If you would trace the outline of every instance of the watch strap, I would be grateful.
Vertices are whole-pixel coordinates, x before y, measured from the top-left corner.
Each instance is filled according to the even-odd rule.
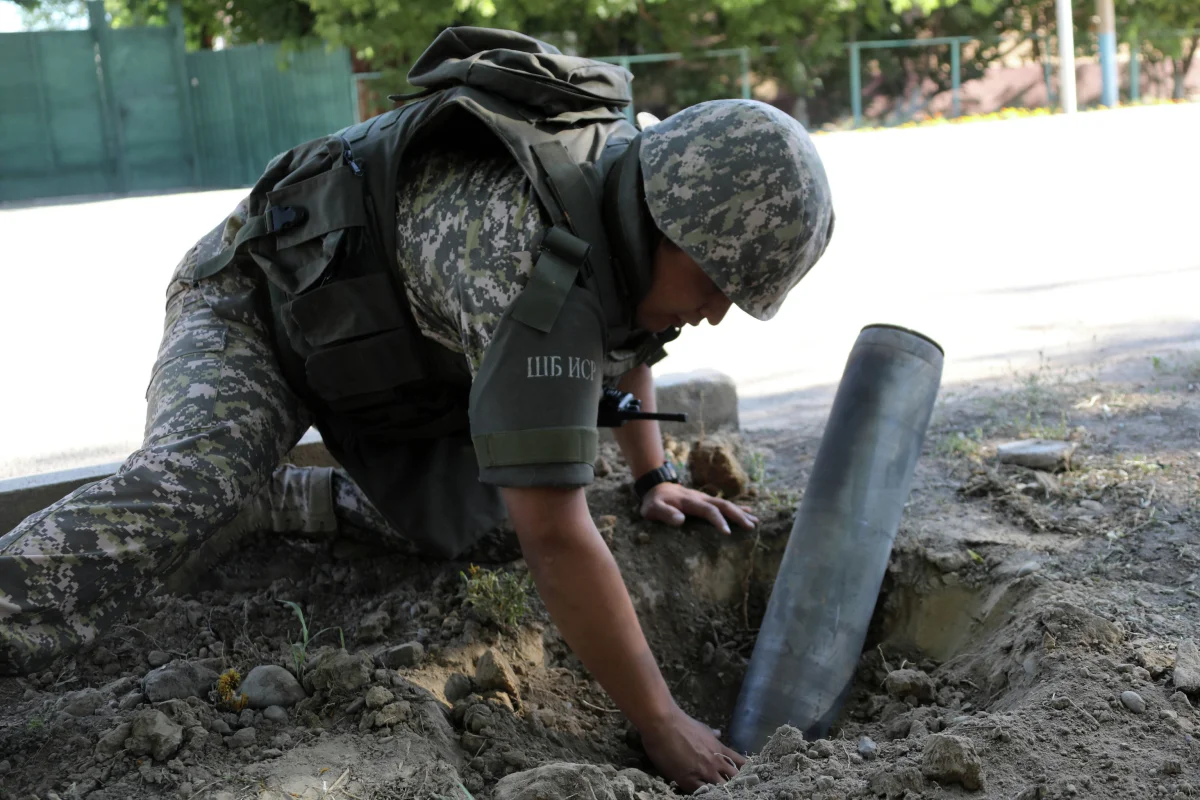
[[[644,474],[637,479],[634,484],[634,490],[640,501],[654,487],[662,483],[680,483],[679,476],[672,463],[668,461],[663,465]]]

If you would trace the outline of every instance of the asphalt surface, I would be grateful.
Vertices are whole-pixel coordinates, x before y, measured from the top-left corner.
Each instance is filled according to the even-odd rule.
[[[1154,107],[958,126],[824,135],[816,139],[832,184],[837,217],[835,236],[826,256],[799,285],[774,321],[762,324],[735,310],[720,327],[690,329],[672,346],[660,372],[679,372],[703,367],[724,370],[738,381],[744,423],[754,427],[800,424],[823,417],[858,329],[877,321],[913,327],[943,344],[947,355],[943,386],[1003,377],[1051,364],[1093,364],[1102,359],[1163,357],[1200,346],[1200,252],[1196,237],[1200,160],[1194,155],[1200,105]],[[164,293],[171,271],[193,241],[220,221],[244,193],[240,190],[140,197],[0,210],[5,269],[0,274],[0,478],[119,460],[140,443],[145,411],[144,395],[161,334]]]

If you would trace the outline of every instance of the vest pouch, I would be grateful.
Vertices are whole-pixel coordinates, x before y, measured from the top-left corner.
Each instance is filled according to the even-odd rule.
[[[402,392],[404,387],[424,381],[427,377],[422,358],[419,332],[410,330],[394,286],[386,274],[375,274],[333,281],[296,297],[281,308],[281,319],[289,341],[298,356],[304,358],[307,386],[332,409],[346,411],[369,408]]]
[[[289,296],[299,295],[308,289],[338,262],[362,249],[368,223],[361,172],[340,164],[333,168],[278,190],[267,192],[266,225],[272,236],[266,237],[249,252],[271,282]]]

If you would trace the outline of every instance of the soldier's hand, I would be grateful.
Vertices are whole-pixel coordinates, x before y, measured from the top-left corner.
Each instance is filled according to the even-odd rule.
[[[753,529],[759,521],[748,509],[733,503],[675,483],[660,483],[648,492],[641,503],[640,512],[644,518],[677,527],[682,525],[688,515],[705,519],[724,533],[730,533],[729,520],[745,529]]]
[[[649,726],[640,731],[643,747],[649,757],[665,778],[676,783],[681,790],[689,793],[706,784],[722,784],[736,775],[747,759],[720,742],[715,731],[676,708],[672,715],[658,724]]]

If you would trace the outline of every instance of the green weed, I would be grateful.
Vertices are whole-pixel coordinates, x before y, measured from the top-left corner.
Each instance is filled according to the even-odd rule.
[[[760,451],[755,451],[748,456],[746,460],[745,467],[748,475],[752,483],[761,485],[766,481],[766,459],[765,454]]]
[[[1059,412],[1059,420],[1054,423],[1047,423],[1039,411],[1027,411],[1021,433],[1025,437],[1058,440],[1065,440],[1070,433],[1070,429],[1065,412]]]
[[[938,446],[939,451],[946,456],[962,456],[975,461],[979,461],[984,435],[982,427],[977,427],[969,434],[959,431],[941,440]]]
[[[514,630],[529,610],[529,596],[533,586],[532,580],[528,574],[519,575],[513,572],[484,570],[472,563],[466,573],[459,572],[467,591],[466,601],[485,620],[510,630]]]
[[[307,656],[307,650],[310,643],[323,633],[334,630],[338,630],[341,649],[345,649],[344,633],[341,627],[333,626],[325,628],[310,636],[306,618],[301,608],[297,603],[287,600],[280,600],[281,603],[291,608],[301,624],[301,634],[300,641],[291,643],[290,645],[296,676],[300,675]]]

